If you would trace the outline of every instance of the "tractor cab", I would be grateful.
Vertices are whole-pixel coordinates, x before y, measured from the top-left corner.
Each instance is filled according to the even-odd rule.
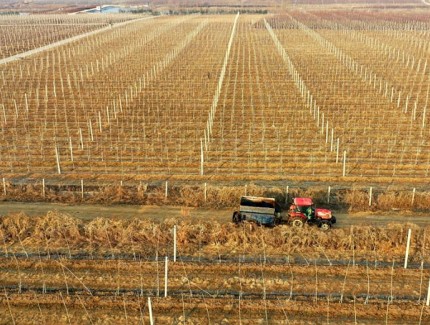
[[[293,204],[290,206],[289,211],[292,215],[299,216],[303,216],[307,214],[311,209],[312,217],[316,216],[315,215],[315,207],[311,198],[294,198],[293,200]]]

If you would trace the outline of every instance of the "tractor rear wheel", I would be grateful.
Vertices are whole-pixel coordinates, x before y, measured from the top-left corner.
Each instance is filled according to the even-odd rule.
[[[295,227],[299,228],[303,227],[304,223],[302,219],[298,218],[296,218],[292,220],[291,223],[293,227]]]
[[[320,226],[320,228],[324,231],[326,231],[330,229],[331,227],[331,223],[327,221],[323,221]]]

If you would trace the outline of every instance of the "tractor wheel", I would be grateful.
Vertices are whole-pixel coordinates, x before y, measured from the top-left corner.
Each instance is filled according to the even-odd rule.
[[[232,222],[236,224],[238,224],[242,221],[241,217],[240,212],[236,211],[233,214],[232,218]]]
[[[330,229],[331,227],[331,223],[326,221],[323,221],[320,226],[320,228],[324,231],[326,231]]]
[[[298,218],[296,218],[292,220],[291,223],[293,227],[295,227],[299,228],[303,227],[304,223],[302,219]]]

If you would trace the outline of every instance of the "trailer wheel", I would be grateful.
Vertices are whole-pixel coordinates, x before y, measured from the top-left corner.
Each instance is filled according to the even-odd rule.
[[[330,229],[331,227],[331,226],[330,222],[324,221],[323,221],[320,226],[320,228],[324,231],[326,231]]]
[[[298,218],[296,218],[292,220],[291,223],[293,227],[295,227],[299,228],[303,227],[304,223],[302,219]]]
[[[240,213],[241,212],[235,211],[233,214],[232,218],[232,222],[236,224],[239,224],[242,220]]]

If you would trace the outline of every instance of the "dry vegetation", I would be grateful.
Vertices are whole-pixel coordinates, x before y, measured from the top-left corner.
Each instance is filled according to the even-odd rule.
[[[66,255],[84,254],[90,256],[130,254],[144,256],[168,255],[172,248],[173,236],[172,229],[175,224],[178,228],[177,241],[179,254],[194,256],[203,256],[207,257],[251,255],[258,256],[265,254],[269,256],[305,256],[309,258],[320,258],[348,260],[401,261],[404,256],[406,235],[408,227],[414,229],[410,260],[416,262],[427,261],[430,237],[426,228],[422,229],[412,225],[389,225],[386,229],[370,226],[354,226],[349,229],[334,229],[328,233],[322,232],[317,228],[296,229],[286,225],[273,228],[261,228],[252,223],[238,228],[233,223],[221,224],[210,221],[193,224],[187,220],[168,219],[162,223],[134,218],[130,220],[99,218],[87,222],[65,215],[52,212],[42,217],[29,217],[23,214],[5,216],[1,218],[0,233],[4,253],[37,254],[35,253],[52,254],[59,252]]]
[[[94,324],[149,323],[148,297],[152,297],[156,322],[184,324],[329,323],[405,323],[424,324],[430,321],[429,309],[424,304],[427,289],[430,240],[428,227],[392,224],[384,228],[361,226],[322,232],[315,228],[297,229],[284,225],[269,229],[246,223],[241,226],[211,222],[192,223],[186,220],[188,206],[220,207],[234,207],[242,194],[272,196],[285,203],[293,196],[311,196],[318,205],[352,211],[397,209],[427,212],[430,200],[428,190],[430,162],[428,101],[430,86],[429,12],[419,9],[380,12],[339,10],[288,11],[274,15],[174,16],[134,22],[37,54],[19,62],[0,65],[0,200],[184,205],[183,220],[169,219],[162,223],[139,219],[95,219],[88,222],[53,212],[33,219],[23,214],[0,217],[0,323]],[[0,56],[7,56],[107,25],[109,18],[34,17],[0,17]],[[170,264],[169,297],[163,298],[164,256],[172,257],[173,227],[177,227],[178,262]],[[408,228],[412,229],[411,269],[402,269]],[[270,187],[240,184],[256,179]],[[284,183],[300,185],[287,188]]]
[[[214,324],[254,324],[258,322],[274,324],[302,324],[306,322],[328,322],[349,324],[387,321],[420,324],[428,323],[430,315],[425,305],[428,274],[428,251],[430,244],[429,228],[419,228],[412,225],[392,225],[384,229],[366,226],[335,230],[325,233],[312,228],[299,230],[284,226],[268,229],[249,224],[238,227],[232,224],[205,223],[191,224],[185,221],[171,219],[159,224],[137,219],[127,221],[101,218],[85,223],[65,215],[51,213],[34,219],[21,214],[2,217],[0,225],[0,236],[3,240],[0,261],[0,281],[4,290],[0,297],[0,317],[5,324],[13,322],[58,324],[83,323],[149,323],[148,297],[152,297],[152,310],[157,323]],[[409,261],[411,269],[402,269],[407,228],[413,228],[413,233]],[[172,261],[173,236],[172,229],[175,224],[177,228],[177,262]],[[169,256],[167,298],[165,298],[165,256]]]
[[[187,207],[222,208],[237,208],[240,197],[244,195],[274,197],[287,210],[293,197],[311,197],[318,206],[329,208],[336,212],[391,211],[400,211],[411,214],[428,212],[430,205],[430,193],[426,187],[416,188],[405,188],[401,186],[382,186],[372,187],[339,185],[330,187],[319,185],[310,184],[283,186],[267,186],[251,183],[242,185],[220,184],[216,182],[207,183],[149,182],[137,182],[129,181],[118,184],[93,182],[78,182],[61,184],[56,181],[52,183],[35,180],[25,180],[25,182],[13,183],[6,181],[0,185],[0,201],[37,202],[54,202],[72,204],[100,204],[169,205]]]

